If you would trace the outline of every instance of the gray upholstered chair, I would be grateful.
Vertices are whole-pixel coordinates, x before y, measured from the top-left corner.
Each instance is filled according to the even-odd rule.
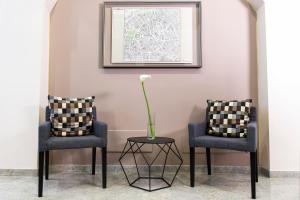
[[[214,148],[234,150],[248,152],[250,152],[251,182],[251,190],[252,198],[255,199],[256,197],[256,191],[255,184],[258,180],[257,163],[257,125],[256,108],[251,106],[250,115],[250,121],[247,126],[247,138],[231,138],[211,136],[208,135],[207,132],[208,108],[206,111],[206,117],[205,121],[201,123],[191,124],[188,125],[189,134],[190,156],[190,183],[191,187],[194,187],[195,177],[195,147],[202,147],[206,148],[207,165],[208,175],[211,175],[211,169],[210,148]]]
[[[45,179],[48,180],[49,174],[49,151],[52,150],[70,149],[87,148],[92,148],[92,174],[95,175],[96,153],[96,147],[102,148],[102,187],[106,189],[106,177],[107,161],[106,163],[107,155],[107,126],[104,122],[97,121],[96,110],[93,106],[93,134],[85,136],[65,137],[57,137],[51,135],[50,109],[47,106],[46,111],[46,122],[39,126],[39,169],[38,196],[42,198],[43,192],[43,179],[44,161],[45,159]],[[46,158],[44,159],[44,154]]]

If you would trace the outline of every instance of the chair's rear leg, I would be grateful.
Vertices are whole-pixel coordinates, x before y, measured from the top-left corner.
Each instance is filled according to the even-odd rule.
[[[207,163],[207,167],[208,175],[211,175],[211,157],[210,148],[206,148],[206,153]]]
[[[107,147],[103,147],[102,150],[102,187],[105,188],[106,188],[107,182]]]
[[[43,195],[43,177],[44,161],[44,152],[39,152],[39,176],[38,180],[39,178],[38,183],[38,197],[42,197]]]
[[[256,161],[256,153],[254,152],[250,152],[250,159],[251,167],[250,165],[251,171],[251,191],[252,199],[256,199],[256,163],[255,165]]]
[[[256,182],[258,182],[258,173],[259,175],[258,166],[258,155],[256,150],[255,156],[256,154],[255,158],[256,156]]]
[[[46,151],[45,154],[45,179],[48,180],[49,178],[49,151]]]
[[[95,171],[96,161],[96,147],[93,147],[92,150],[92,175],[95,175]]]
[[[194,187],[195,181],[195,147],[190,147],[190,186],[193,187]]]

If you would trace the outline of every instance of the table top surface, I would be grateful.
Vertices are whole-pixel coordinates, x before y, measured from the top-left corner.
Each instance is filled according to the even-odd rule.
[[[154,138],[156,139],[152,140],[146,137],[131,137],[127,139],[127,141],[132,142],[138,143],[155,144],[160,144],[173,143],[176,141],[172,138],[164,137],[156,137]]]

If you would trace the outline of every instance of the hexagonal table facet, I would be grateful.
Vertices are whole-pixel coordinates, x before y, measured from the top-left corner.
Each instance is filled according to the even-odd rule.
[[[175,179],[177,174],[182,166],[183,160],[175,143],[175,139],[164,137],[157,137],[153,140],[151,140],[146,137],[132,137],[128,138],[123,150],[119,159],[120,164],[125,175],[127,181],[130,186],[144,190],[149,192],[171,187],[171,186]],[[166,166],[168,159],[171,153],[178,162],[178,165],[174,166],[174,173],[171,177],[167,177]],[[131,156],[130,160],[133,161],[136,168],[135,170],[131,171],[124,166],[125,158]],[[147,145],[152,145],[152,153],[142,150]],[[153,158],[149,158],[149,154],[151,154]],[[161,163],[160,165],[154,164],[158,162]],[[145,164],[141,164],[142,161]]]

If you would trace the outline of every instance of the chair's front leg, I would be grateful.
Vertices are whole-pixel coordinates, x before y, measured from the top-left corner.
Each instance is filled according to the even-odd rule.
[[[207,163],[207,167],[208,175],[211,175],[211,157],[210,148],[206,148],[206,153]]]
[[[107,180],[106,181],[107,177],[107,147],[103,147],[102,150],[102,187],[105,188],[106,188]]]
[[[96,147],[93,147],[92,150],[92,175],[95,175],[95,171],[96,159]]]
[[[43,195],[43,177],[44,161],[44,152],[39,152],[39,174],[38,189],[38,197],[42,197]]]
[[[251,167],[250,165],[251,171],[251,189],[252,199],[256,199],[256,163],[255,165],[256,161],[256,152],[250,152],[250,159]]]
[[[190,186],[193,187],[194,187],[195,181],[195,147],[190,147]]]
[[[49,151],[46,151],[45,154],[45,179],[48,180],[49,178]]]

